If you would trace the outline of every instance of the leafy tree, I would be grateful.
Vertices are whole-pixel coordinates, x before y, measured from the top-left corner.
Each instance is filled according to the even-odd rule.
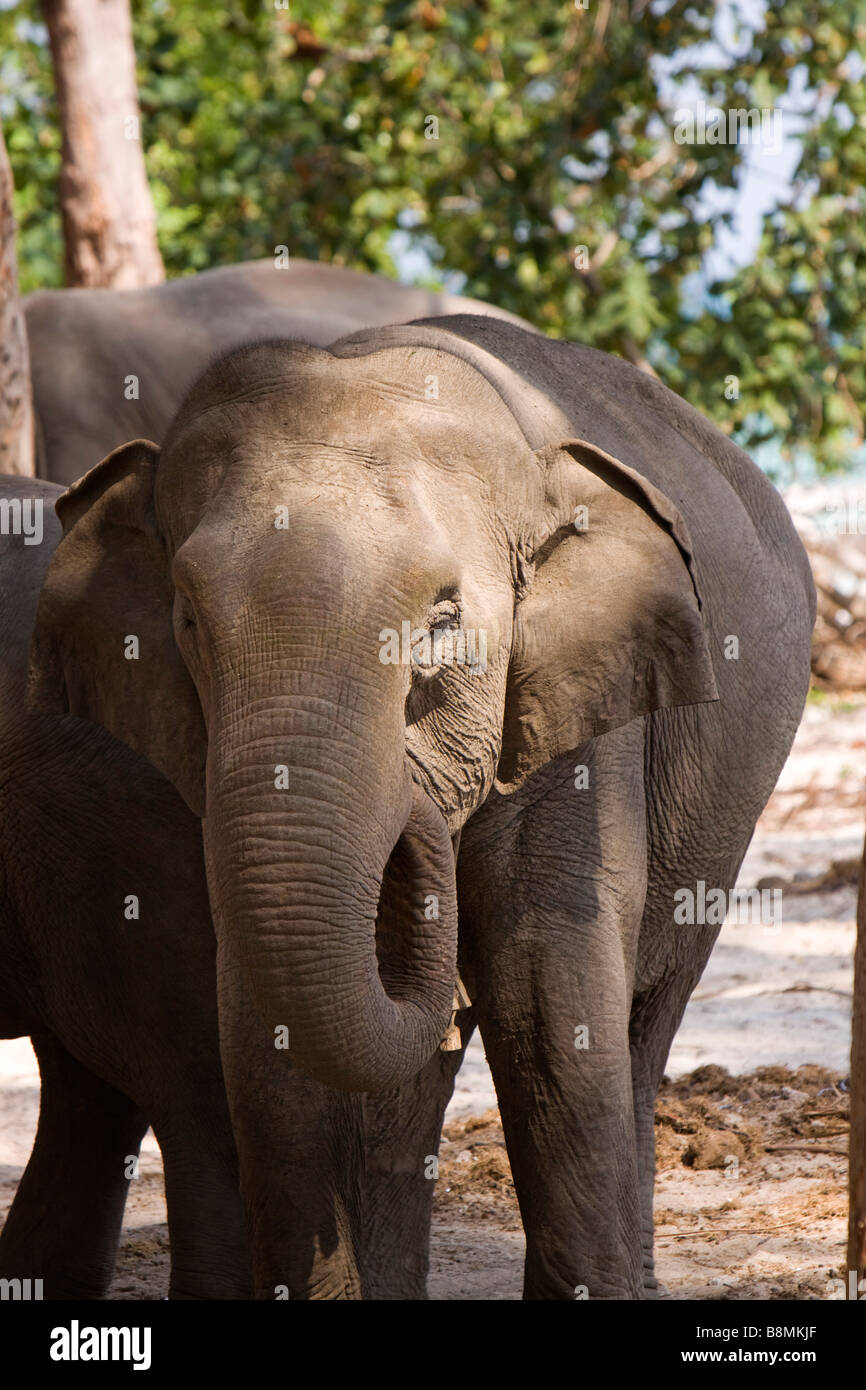
[[[419,251],[422,278],[453,283],[525,316],[553,335],[571,336],[649,367],[748,446],[777,438],[787,454],[807,448],[826,466],[844,462],[862,436],[861,406],[866,392],[866,179],[866,0],[767,0],[761,25],[753,32],[744,0],[730,0],[727,29],[713,26],[720,7],[683,0],[589,0],[527,7],[522,0],[483,0],[451,7],[438,0],[354,0],[228,3],[204,7],[192,0],[133,2],[148,171],[159,215],[160,246],[169,275],[271,253],[282,243],[294,253],[393,274]],[[6,50],[9,144],[18,186],[25,287],[58,281],[60,252],[54,193],[59,144],[45,49],[30,0],[0,14],[0,51]],[[784,128],[801,131],[793,181],[779,177],[779,208],[767,217],[753,265],[725,269],[696,301],[694,289],[720,226],[732,226],[731,201],[749,156],[745,143],[678,142],[677,110],[688,93],[724,110],[781,108]],[[727,208],[711,216],[710,207],[727,194]]]

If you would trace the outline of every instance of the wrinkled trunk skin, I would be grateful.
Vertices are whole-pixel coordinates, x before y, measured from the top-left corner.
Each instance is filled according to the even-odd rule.
[[[239,970],[267,1030],[287,1027],[292,1060],[314,1079],[343,1090],[377,1092],[415,1075],[434,1053],[447,1026],[456,975],[456,896],[453,852],[445,821],[428,796],[410,780],[404,749],[403,706],[392,674],[364,653],[368,668],[317,652],[313,661],[287,664],[271,651],[233,666],[244,668],[243,700],[226,688],[210,719],[207,814],[204,827],[210,891],[218,937]],[[289,789],[277,788],[279,766],[288,767]]]

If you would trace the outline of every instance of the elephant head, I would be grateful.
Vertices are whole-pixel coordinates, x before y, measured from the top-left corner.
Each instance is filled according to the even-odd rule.
[[[455,978],[456,914],[453,836],[493,789],[506,796],[541,767],[593,736],[656,708],[716,698],[687,531],[675,506],[636,471],[552,422],[546,442],[533,441],[503,386],[455,351],[447,333],[425,342],[377,347],[375,338],[328,351],[285,341],[241,348],[211,366],[188,395],[161,450],[142,440],[119,448],[61,497],[56,506],[64,531],[42,593],[31,655],[31,705],[90,718],[143,753],[172,781],[203,821],[210,896],[218,935],[237,963],[266,1026],[288,1026],[292,1056],[310,1074],[329,1085],[358,1090],[382,1089],[416,1073],[435,1050],[447,1023]]]

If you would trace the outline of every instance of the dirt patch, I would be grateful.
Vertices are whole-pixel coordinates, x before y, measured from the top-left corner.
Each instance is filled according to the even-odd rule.
[[[655,1223],[658,1274],[668,1297],[679,1299],[804,1299],[832,1297],[842,1274],[845,1250],[848,1110],[847,1078],[820,1066],[764,1067],[738,1077],[713,1064],[662,1085],[656,1109],[657,1170]],[[498,1114],[492,1110],[446,1126],[440,1157],[434,1221],[434,1252],[431,1290],[435,1298],[507,1299],[520,1297],[522,1242],[518,1209]]]

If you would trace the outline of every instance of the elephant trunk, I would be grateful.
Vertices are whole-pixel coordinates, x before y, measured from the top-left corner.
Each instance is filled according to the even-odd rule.
[[[351,732],[332,683],[306,674],[293,695],[284,673],[275,697],[270,676],[258,693],[246,682],[244,708],[227,710],[211,730],[205,835],[210,893],[218,935],[239,967],[254,1004],[269,1030],[287,1027],[289,1054],[305,1072],[327,1085],[353,1091],[385,1090],[415,1075],[432,1056],[447,1026],[456,975],[457,920],[454,857],[447,826],[437,807],[411,779],[405,757],[402,706],[358,678],[352,684]]]

